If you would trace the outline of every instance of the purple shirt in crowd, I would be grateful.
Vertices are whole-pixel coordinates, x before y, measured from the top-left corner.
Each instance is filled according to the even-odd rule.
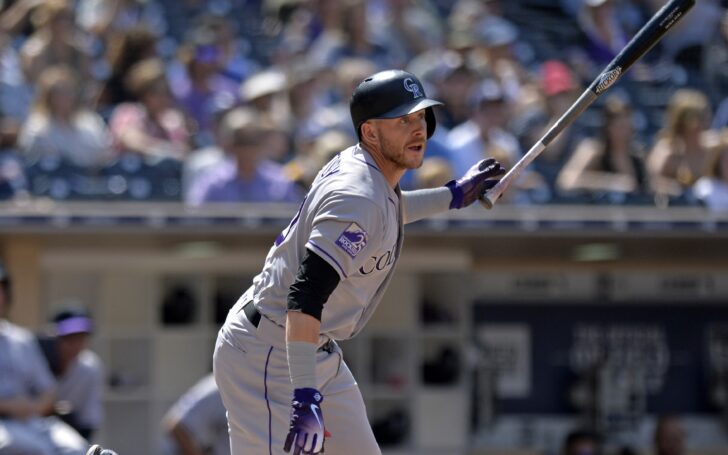
[[[229,158],[224,160],[202,175],[198,180],[191,183],[187,202],[192,205],[198,205],[205,202],[283,202],[296,203],[301,201],[303,197],[302,191],[285,175],[282,166],[270,160],[264,160],[260,162],[254,176],[248,180],[243,179],[238,176],[235,160]]]

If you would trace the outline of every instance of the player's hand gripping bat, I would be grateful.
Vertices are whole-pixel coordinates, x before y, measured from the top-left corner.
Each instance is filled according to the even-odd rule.
[[[494,187],[487,191],[481,199],[481,203],[487,208],[492,208],[495,202],[524,169],[528,165],[568,126],[605,91],[619,79],[633,64],[656,44],[668,30],[678,22],[690,9],[695,4],[695,0],[671,0],[651,18],[582,94],[546,133],[506,174]]]

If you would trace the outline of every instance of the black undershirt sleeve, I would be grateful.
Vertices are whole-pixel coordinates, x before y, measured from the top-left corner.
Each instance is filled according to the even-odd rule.
[[[294,283],[290,286],[287,301],[288,311],[299,311],[312,316],[320,321],[324,305],[340,281],[339,275],[331,265],[315,253],[307,249],[298,271]]]

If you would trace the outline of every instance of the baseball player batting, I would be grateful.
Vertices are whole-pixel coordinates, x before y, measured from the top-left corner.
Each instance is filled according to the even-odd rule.
[[[262,271],[234,305],[218,335],[214,356],[214,373],[228,416],[232,454],[317,454],[325,451],[330,454],[369,455],[381,453],[370,427],[361,393],[335,341],[351,338],[360,332],[372,315],[391,280],[402,249],[403,225],[446,210],[467,207],[484,194],[505,173],[500,164],[491,158],[477,163],[462,177],[440,188],[407,192],[401,191],[398,182],[406,170],[421,166],[427,143],[436,126],[433,108],[442,103],[428,98],[419,79],[406,71],[390,70],[371,75],[357,86],[350,101],[351,118],[360,138],[358,144],[340,152],[320,171],[297,213],[277,238],[268,254]]]

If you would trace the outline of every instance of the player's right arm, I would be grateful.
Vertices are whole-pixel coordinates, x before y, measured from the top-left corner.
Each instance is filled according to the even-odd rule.
[[[53,407],[55,400],[55,391],[49,390],[38,396],[33,398],[23,397],[18,397],[0,400],[0,415],[6,415],[14,419],[22,420],[34,417],[49,415]]]
[[[291,417],[289,431],[284,446],[286,452],[313,454],[322,453],[325,433],[323,415],[321,411],[323,396],[317,389],[316,372],[316,353],[320,338],[323,307],[340,282],[357,271],[366,258],[373,244],[379,245],[383,232],[383,209],[367,199],[360,196],[332,191],[318,204],[311,223],[311,230],[305,245],[304,254],[295,279],[289,290],[286,332],[286,344],[293,394]]]
[[[41,351],[39,346],[34,337],[23,329],[22,335],[17,336],[16,342],[20,345],[19,353],[26,368],[21,369],[14,369],[19,375],[21,370],[26,372],[19,382],[28,382],[28,389],[36,391],[35,395],[31,396],[23,392],[12,390],[8,395],[13,398],[0,399],[0,415],[6,415],[18,419],[24,419],[41,416],[47,416],[53,413],[56,400],[56,384],[45,358]]]
[[[320,406],[324,396],[317,390],[315,368],[323,306],[340,281],[338,273],[325,261],[315,253],[307,249],[297,274],[295,282],[291,285],[288,298],[288,310],[286,320],[286,344],[291,382],[294,389],[290,424],[284,447],[286,453],[292,449],[295,455],[300,453],[313,454],[322,452],[325,432],[323,417]]]

